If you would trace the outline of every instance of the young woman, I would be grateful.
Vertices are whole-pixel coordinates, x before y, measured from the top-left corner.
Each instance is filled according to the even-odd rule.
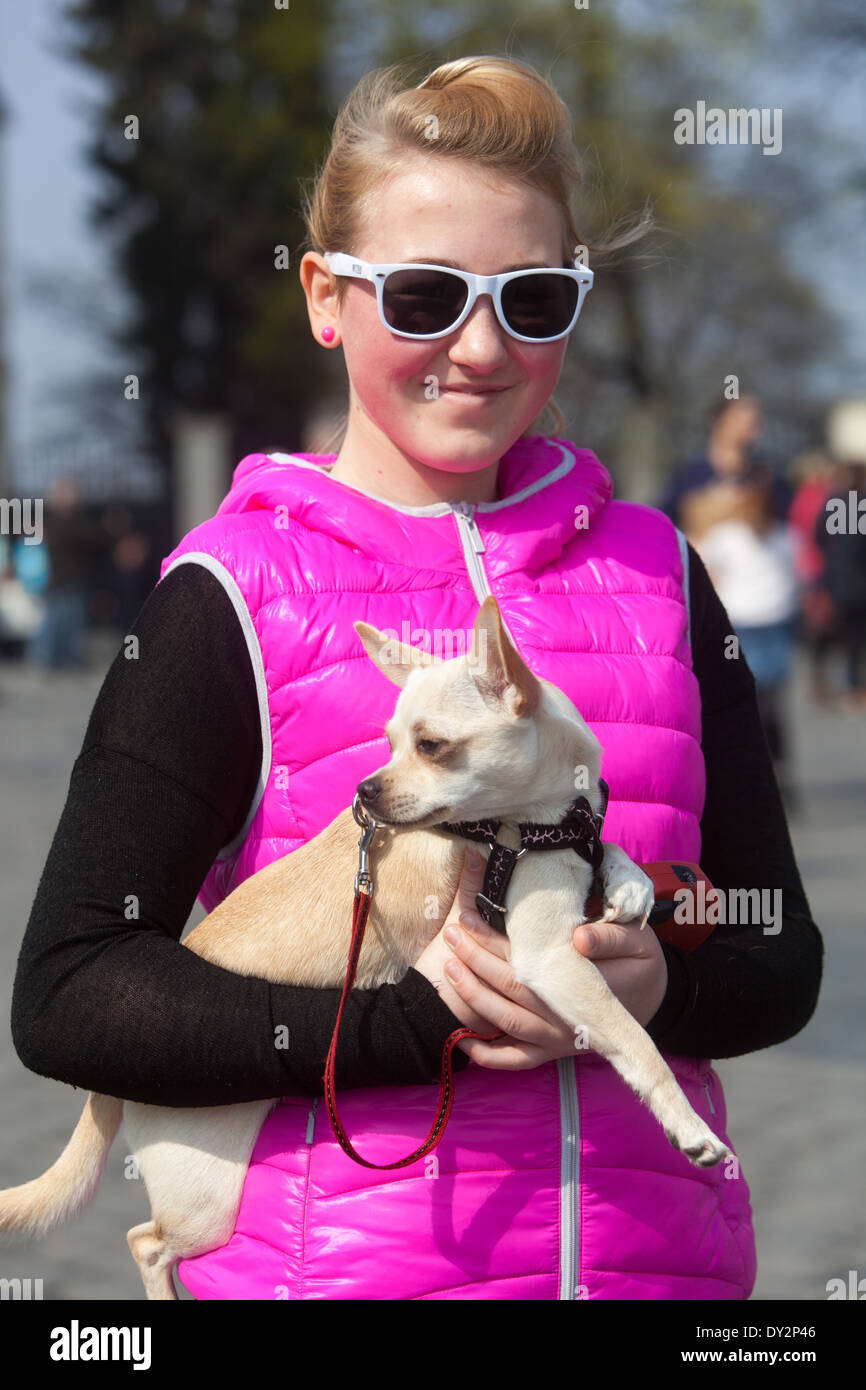
[[[776,1044],[804,1027],[817,999],[823,949],[795,865],[746,663],[724,658],[730,625],[698,559],[660,511],[611,499],[611,477],[591,452],[532,430],[552,394],[585,291],[570,201],[579,179],[566,107],[539,74],[515,61],[484,56],[447,63],[411,89],[391,69],[363,80],[345,103],[307,209],[310,247],[300,270],[315,341],[344,353],[350,384],[348,423],[338,455],[255,454],[243,459],[218,513],[179,542],[135,624],[138,659],[118,655],[98,696],[24,940],[13,1003],[13,1040],[26,1066],[82,1087],[159,1105],[208,1105],[282,1096],[259,1136],[232,1241],[178,1267],[181,1280],[198,1298],[422,1299],[747,1298],[756,1273],[748,1187],[736,1164],[699,1171],[669,1145],[659,1125],[597,1053],[575,1053],[572,1034],[508,974],[507,945],[470,910],[453,944],[442,931],[399,984],[354,993],[342,1033],[338,1075],[342,1118],[358,1150],[382,1163],[408,1154],[428,1131],[444,1040],[460,1020],[508,1035],[496,1043],[465,1043],[450,1127],[428,1161],[384,1173],[356,1165],[340,1151],[318,1097],[339,991],[290,988],[236,976],[187,952],[178,940],[196,893],[210,910],[250,873],[315,837],[389,755],[383,732],[397,693],[369,663],[351,624],[360,617],[389,630],[469,632],[484,594],[495,592],[508,630],[530,667],[568,692],[602,742],[611,800],[604,833],[637,860],[699,859],[717,887],[779,889],[779,922],[725,924],[688,956],[629,924],[577,930],[574,940],[663,1050],[694,1107],[726,1138],[723,1090],[709,1060]],[[472,898],[476,868],[468,865],[454,914]]]

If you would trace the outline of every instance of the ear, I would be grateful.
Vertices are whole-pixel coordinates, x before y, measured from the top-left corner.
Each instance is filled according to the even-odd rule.
[[[472,652],[473,675],[482,697],[489,703],[506,704],[511,713],[519,717],[531,716],[537,710],[541,694],[541,684],[525,663],[506,633],[495,597],[489,596],[482,605],[476,618],[473,635]]]
[[[437,659],[430,653],[403,643],[363,621],[356,621],[353,625],[368,655],[388,680],[402,688],[406,685],[409,675],[414,668],[434,664]]]

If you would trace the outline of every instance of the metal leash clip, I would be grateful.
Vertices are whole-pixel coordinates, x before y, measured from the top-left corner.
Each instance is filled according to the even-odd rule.
[[[373,838],[378,827],[378,823],[367,814],[362,805],[360,795],[356,794],[352,807],[353,817],[358,825],[362,827],[363,832],[358,841],[359,849],[359,868],[354,879],[354,892],[356,897],[362,892],[372,897],[373,887],[373,882],[368,865],[368,852]]]

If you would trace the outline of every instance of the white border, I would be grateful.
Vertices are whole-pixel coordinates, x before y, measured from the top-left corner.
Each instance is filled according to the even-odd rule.
[[[676,534],[680,552],[683,574],[683,589],[687,613],[688,626],[687,630],[690,649],[692,649],[691,618],[690,575],[690,569],[688,551],[688,545],[685,535],[679,528],[675,527]]]
[[[248,648],[255,678],[262,737],[262,761],[257,788],[243,825],[232,840],[221,849],[215,857],[215,862],[225,860],[237,852],[244,840],[263,796],[271,768],[272,752],[271,727],[264,664],[257,634],[252,619],[237,582],[222,562],[207,552],[188,551],[174,559],[164,572],[162,578],[182,563],[197,563],[210,570],[222,584],[238,616]]]

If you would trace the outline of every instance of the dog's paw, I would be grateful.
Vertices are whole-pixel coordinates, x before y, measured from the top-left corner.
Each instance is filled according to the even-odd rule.
[[[604,879],[602,921],[627,921],[633,919],[641,919],[641,930],[645,925],[654,904],[654,886],[651,879],[631,861],[613,864]]]
[[[673,1147],[681,1151],[694,1166],[709,1167],[734,1157],[730,1149],[709,1130],[701,1124],[699,1132],[690,1134],[683,1143],[684,1136],[665,1128],[666,1136]]]

